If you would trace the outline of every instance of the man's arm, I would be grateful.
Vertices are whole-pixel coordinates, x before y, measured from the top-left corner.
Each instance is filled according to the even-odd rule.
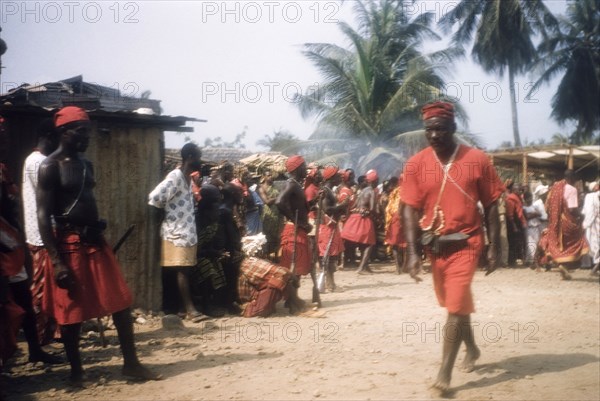
[[[411,206],[404,204],[401,207],[401,215],[404,223],[402,224],[407,245],[407,268],[411,277],[418,283],[423,280],[418,276],[421,269],[421,259],[417,244],[419,228],[418,223],[418,212]]]
[[[488,250],[488,266],[486,275],[491,274],[498,266],[500,243],[500,224],[498,208],[498,202],[495,201],[485,209],[485,220],[489,242],[490,242]]]
[[[37,211],[39,231],[50,258],[54,267],[55,277],[58,287],[66,289],[71,287],[73,283],[70,273],[59,253],[56,239],[53,233],[51,217],[55,208],[58,188],[60,181],[60,175],[58,163],[45,161],[40,167],[38,178],[38,186],[36,191]]]
[[[295,219],[290,207],[290,197],[292,190],[292,185],[288,182],[285,189],[280,193],[275,203],[281,214],[286,217],[290,221],[294,221]]]

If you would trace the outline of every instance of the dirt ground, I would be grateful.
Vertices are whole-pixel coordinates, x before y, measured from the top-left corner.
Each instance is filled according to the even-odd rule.
[[[390,264],[374,264],[374,275],[360,276],[351,270],[338,272],[336,278],[343,292],[322,295],[324,317],[288,317],[281,304],[276,315],[265,319],[224,318],[197,324],[185,323],[185,330],[165,331],[158,316],[135,326],[139,353],[144,363],[165,375],[164,381],[140,383],[126,380],[120,373],[121,359],[114,330],[107,331],[109,347],[101,348],[96,333],[83,336],[83,355],[88,375],[97,383],[87,389],[73,390],[65,384],[68,366],[48,367],[27,364],[23,352],[0,380],[9,400],[90,400],[95,399],[132,400],[378,400],[431,398],[428,386],[436,374],[440,363],[442,327],[446,312],[436,304],[430,274],[424,275],[424,282],[416,284],[406,275],[396,275]],[[487,277],[478,271],[473,287],[477,311],[472,317],[482,357],[473,373],[463,373],[455,369],[452,383],[455,399],[524,400],[600,400],[600,315],[598,278],[591,278],[588,270],[576,271],[571,282],[561,281],[557,272],[537,273],[527,269],[502,269]],[[311,288],[310,279],[303,279],[301,294],[308,300]]]

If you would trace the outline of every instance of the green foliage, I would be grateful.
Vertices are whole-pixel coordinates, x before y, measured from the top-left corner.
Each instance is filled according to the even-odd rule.
[[[264,138],[256,142],[256,144],[263,147],[268,149],[269,151],[280,152],[286,154],[292,154],[297,153],[300,147],[301,140],[292,134],[288,131],[279,129],[279,131],[275,131],[272,136],[268,135]]]
[[[514,142],[517,147],[521,146],[516,105],[516,97],[514,93],[514,76],[527,71],[536,60],[536,53],[532,38],[537,34],[541,34],[543,38],[547,38],[547,29],[554,30],[558,27],[557,20],[546,7],[541,0],[487,0],[483,1],[461,0],[458,5],[442,17],[439,24],[447,33],[457,24],[457,28],[452,37],[452,43],[457,46],[473,45],[471,54],[474,60],[481,65],[486,72],[495,73],[502,77],[505,71],[508,71],[511,96],[511,104],[513,119],[513,130]]]
[[[247,131],[246,133],[247,127],[244,127],[243,131],[235,136],[234,140],[229,142],[225,141],[222,137],[219,136],[214,138],[207,138],[205,139],[203,147],[224,148],[245,148],[244,138],[246,137]]]
[[[562,74],[562,78],[552,101],[552,117],[561,124],[571,120],[577,122],[577,129],[570,138],[573,144],[597,143],[598,137],[594,132],[600,130],[600,11],[597,0],[581,0],[569,3],[566,16],[559,17],[560,25],[560,30],[553,35],[545,38],[538,47],[540,57],[537,67],[542,70],[542,74],[530,91],[535,91],[544,83],[549,81],[557,75]]]
[[[418,148],[408,148],[399,133],[421,129],[420,107],[429,101],[440,98],[441,89],[444,85],[443,75],[453,59],[462,55],[462,50],[453,48],[426,55],[421,50],[424,40],[440,40],[432,28],[434,13],[427,13],[411,18],[403,1],[395,0],[358,0],[353,3],[357,24],[357,29],[342,21],[338,25],[350,44],[348,49],[332,43],[306,43],[303,52],[322,75],[322,83],[304,95],[299,95],[295,98],[303,118],[317,118],[318,126],[303,149],[310,158],[331,161],[356,168],[359,172],[379,165],[394,175],[397,163],[390,167],[390,161],[399,162],[422,148],[422,140]],[[465,114],[459,106],[460,117],[466,122]]]

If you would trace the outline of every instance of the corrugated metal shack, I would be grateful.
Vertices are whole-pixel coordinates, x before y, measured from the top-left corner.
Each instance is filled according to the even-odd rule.
[[[161,279],[159,263],[159,222],[153,221],[147,201],[147,195],[163,177],[164,131],[190,132],[194,128],[185,126],[187,121],[203,121],[187,117],[160,116],[160,101],[121,96],[118,90],[84,82],[81,76],[59,82],[33,86],[24,85],[0,97],[0,113],[7,121],[11,139],[11,149],[8,164],[16,182],[21,182],[21,171],[24,160],[36,144],[36,129],[42,119],[51,117],[57,109],[69,105],[76,105],[87,110],[92,121],[92,130],[89,147],[85,155],[94,163],[97,185],[95,192],[101,216],[109,221],[106,237],[110,244],[114,244],[131,224],[137,227],[118,253],[125,277],[134,294],[134,306],[152,310],[159,310],[161,302]]]

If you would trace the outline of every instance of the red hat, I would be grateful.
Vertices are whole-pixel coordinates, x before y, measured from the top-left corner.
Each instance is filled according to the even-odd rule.
[[[64,125],[72,122],[83,121],[89,121],[89,117],[87,113],[82,109],[78,107],[72,106],[68,106],[63,108],[56,113],[54,117],[54,123],[57,128]]]
[[[372,169],[366,172],[366,181],[370,183],[374,182],[378,180],[378,175],[376,170]]]
[[[452,103],[446,102],[437,101],[437,102],[430,103],[424,106],[421,111],[423,120],[425,120],[436,117],[454,120],[454,107]]]
[[[340,169],[336,166],[327,166],[324,170],[322,174],[324,180],[328,180],[335,176],[339,170]]]
[[[304,163],[305,163],[305,161],[303,157],[299,155],[295,155],[289,157],[286,162],[286,171],[290,173],[294,171]]]

